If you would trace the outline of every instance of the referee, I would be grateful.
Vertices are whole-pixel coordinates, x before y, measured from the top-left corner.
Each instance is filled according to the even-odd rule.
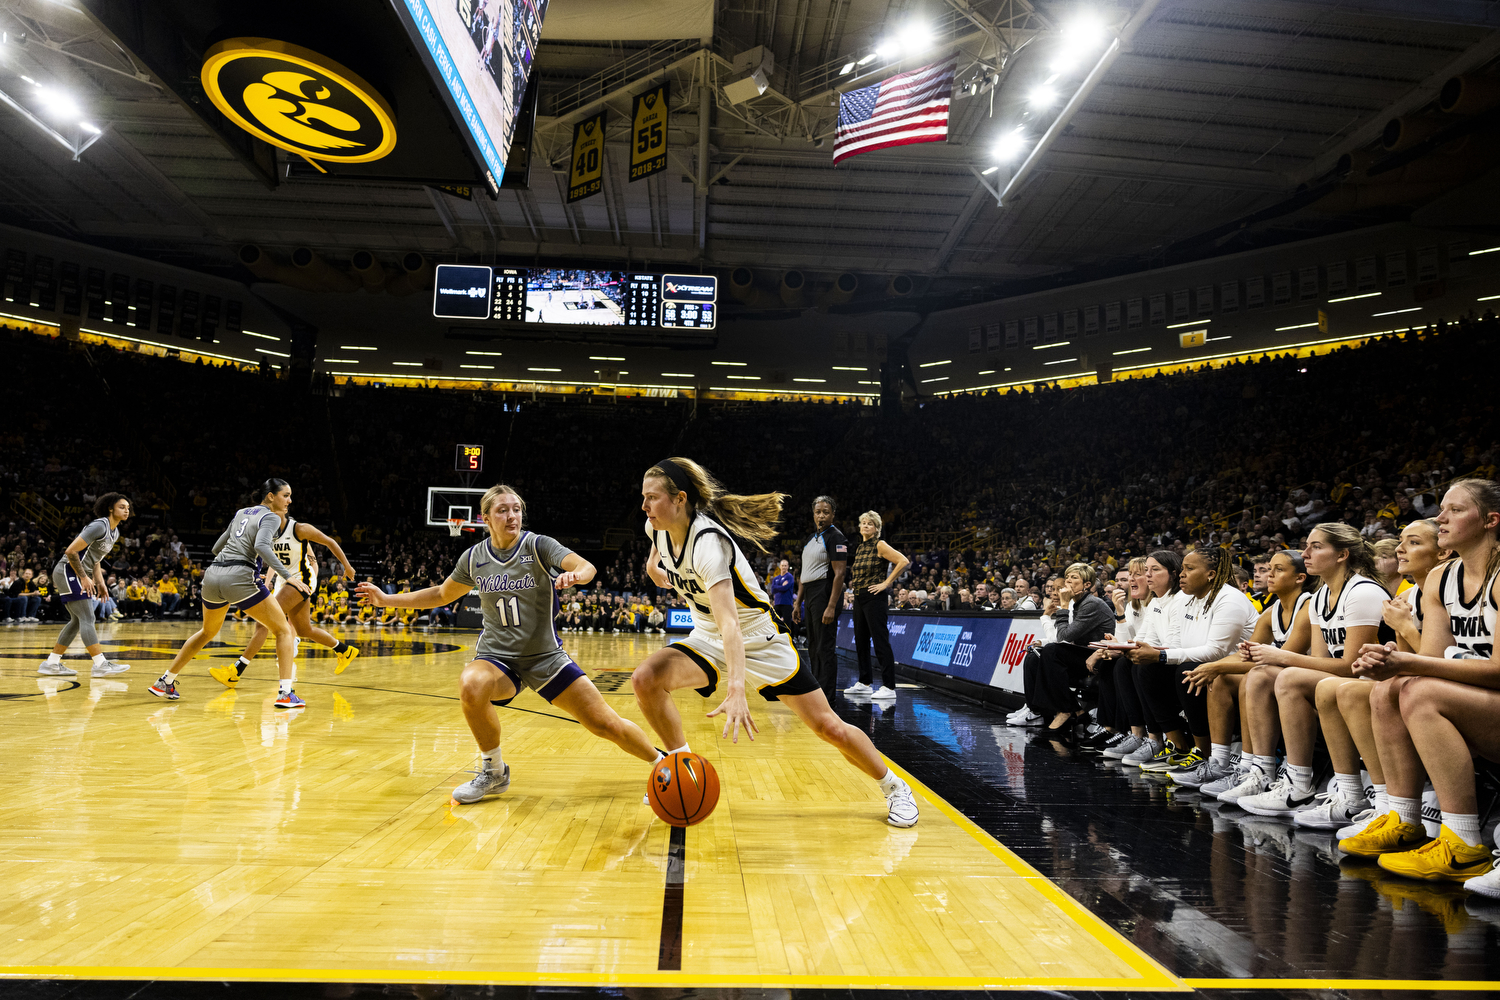
[[[805,618],[812,672],[831,705],[837,678],[835,642],[838,615],[842,605],[843,587],[848,557],[848,543],[842,532],[833,523],[837,507],[832,497],[823,495],[813,501],[813,518],[816,530],[805,542],[796,601],[793,607],[794,622]]]

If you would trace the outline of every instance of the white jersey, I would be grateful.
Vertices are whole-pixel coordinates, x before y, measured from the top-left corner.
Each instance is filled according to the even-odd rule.
[[[657,548],[661,566],[675,590],[688,604],[697,630],[717,636],[720,626],[714,619],[708,596],[710,586],[727,579],[731,580],[742,634],[747,636],[770,634],[783,630],[772,612],[772,606],[753,569],[726,529],[700,510],[693,518],[682,551],[674,552],[668,531],[652,531],[648,522],[645,529]]]
[[[1389,596],[1384,587],[1375,581],[1359,574],[1353,574],[1344,584],[1336,603],[1331,601],[1331,591],[1326,583],[1315,592],[1310,609],[1310,625],[1321,632],[1330,658],[1342,658],[1347,640],[1347,628],[1361,626],[1379,626],[1383,620],[1384,602]]]
[[[1454,644],[1445,650],[1444,657],[1459,659],[1489,659],[1493,652],[1495,637],[1497,609],[1493,594],[1495,576],[1489,577],[1471,602],[1463,601],[1463,576],[1465,568],[1461,560],[1455,560],[1446,566],[1440,579],[1440,598],[1449,616],[1449,624]]]
[[[282,531],[272,541],[272,548],[279,560],[292,571],[294,575],[312,590],[316,591],[318,574],[317,562],[312,543],[296,537],[295,532],[296,521],[287,515]],[[278,583],[278,589],[282,584]]]
[[[1312,597],[1310,593],[1299,593],[1285,627],[1281,624],[1281,615],[1282,605],[1279,598],[1274,599],[1267,609],[1270,613],[1270,622],[1273,640],[1273,645],[1277,648],[1283,648],[1290,635],[1292,626],[1295,622],[1297,616]]]

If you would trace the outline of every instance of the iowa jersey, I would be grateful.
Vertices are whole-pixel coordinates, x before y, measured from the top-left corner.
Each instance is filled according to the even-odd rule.
[[[677,593],[686,601],[692,613],[695,628],[716,636],[720,631],[709,602],[708,589],[725,578],[731,580],[741,631],[746,636],[780,631],[779,623],[772,615],[771,603],[747,559],[726,529],[702,511],[696,513],[681,551],[674,551],[668,531],[652,531],[648,521],[646,531],[656,547],[660,565]]]
[[[1291,629],[1298,615],[1306,603],[1312,598],[1311,594],[1305,592],[1298,595],[1284,628],[1281,622],[1281,614],[1283,607],[1279,598],[1272,598],[1268,608],[1271,614],[1270,623],[1274,647],[1283,648],[1290,635]]]
[[[279,560],[292,571],[295,576],[311,589],[315,590],[317,585],[317,565],[312,543],[296,537],[295,531],[296,521],[287,515],[282,531],[272,540],[272,548]]]
[[[1332,601],[1330,587],[1325,583],[1314,594],[1310,610],[1310,625],[1320,631],[1331,658],[1342,658],[1347,640],[1347,628],[1359,626],[1379,626],[1383,621],[1384,603],[1389,595],[1380,584],[1358,573],[1346,580],[1336,603]]]
[[[1449,616],[1450,631],[1454,642],[1444,653],[1446,658],[1465,659],[1474,658],[1489,659],[1493,652],[1497,610],[1493,594],[1495,580],[1492,575],[1469,602],[1463,601],[1463,576],[1465,567],[1459,559],[1446,565],[1440,580],[1440,598]]]

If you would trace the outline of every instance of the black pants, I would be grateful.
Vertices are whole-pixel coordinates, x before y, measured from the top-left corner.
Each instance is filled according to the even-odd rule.
[[[822,622],[822,616],[827,608],[831,593],[831,581],[825,579],[806,583],[803,590],[804,602],[802,611],[807,633],[807,642],[811,671],[831,704],[837,677],[837,664],[835,644],[837,620],[826,625]]]
[[[773,605],[774,611],[777,617],[790,634],[794,635],[798,634],[799,628],[793,623],[793,605],[789,604],[781,605],[782,604]]]
[[[887,606],[885,594],[856,593],[853,609],[854,643],[858,665],[859,682],[868,685],[872,683],[873,675],[869,646],[873,643],[875,656],[882,668],[882,685],[894,689],[896,683],[895,662],[889,639],[887,624]]]
[[[1131,662],[1126,657],[1114,658],[1104,657],[1096,665],[1099,690],[1099,722],[1122,733],[1133,726],[1146,726],[1145,712],[1135,685]]]
[[[1187,720],[1189,730],[1195,737],[1206,739],[1210,734],[1207,694],[1206,687],[1196,694],[1190,691],[1187,685],[1181,682],[1184,675],[1196,668],[1199,664],[1185,663],[1175,666],[1176,692],[1179,704]]]
[[[1048,710],[1043,702],[1044,695],[1041,689],[1040,675],[1042,670],[1041,647],[1033,647],[1027,651],[1022,663],[1023,679],[1023,694],[1025,705],[1038,715],[1047,715]],[[1055,715],[1055,709],[1050,711]]]
[[[1160,734],[1186,728],[1181,717],[1182,703],[1175,688],[1181,687],[1178,680],[1180,667],[1156,662],[1134,665],[1134,679],[1145,710],[1146,724],[1149,731]],[[1204,704],[1204,717],[1206,726],[1206,698]]]
[[[1052,716],[1060,712],[1074,713],[1080,709],[1077,692],[1087,682],[1086,662],[1090,652],[1087,648],[1061,642],[1054,642],[1042,646],[1039,658],[1037,700],[1040,704],[1032,703],[1032,707],[1050,723]]]

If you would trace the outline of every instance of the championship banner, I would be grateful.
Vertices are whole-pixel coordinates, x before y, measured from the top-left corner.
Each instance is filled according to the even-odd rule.
[[[600,192],[602,188],[602,181],[605,123],[605,111],[600,112],[576,124],[574,134],[572,150],[572,162],[567,201],[572,203]]]
[[[905,614],[893,611],[888,614],[887,629],[893,654],[897,662],[911,668],[930,671],[1015,693],[1024,693],[1021,665],[1031,644],[1037,637],[1039,622],[1036,618],[918,614]],[[838,620],[836,642],[839,648],[852,651],[854,647],[853,617],[845,611]]]
[[[667,168],[667,147],[666,132],[668,124],[669,82],[664,80],[657,86],[634,98],[632,114],[632,132],[630,181],[635,181]]]

